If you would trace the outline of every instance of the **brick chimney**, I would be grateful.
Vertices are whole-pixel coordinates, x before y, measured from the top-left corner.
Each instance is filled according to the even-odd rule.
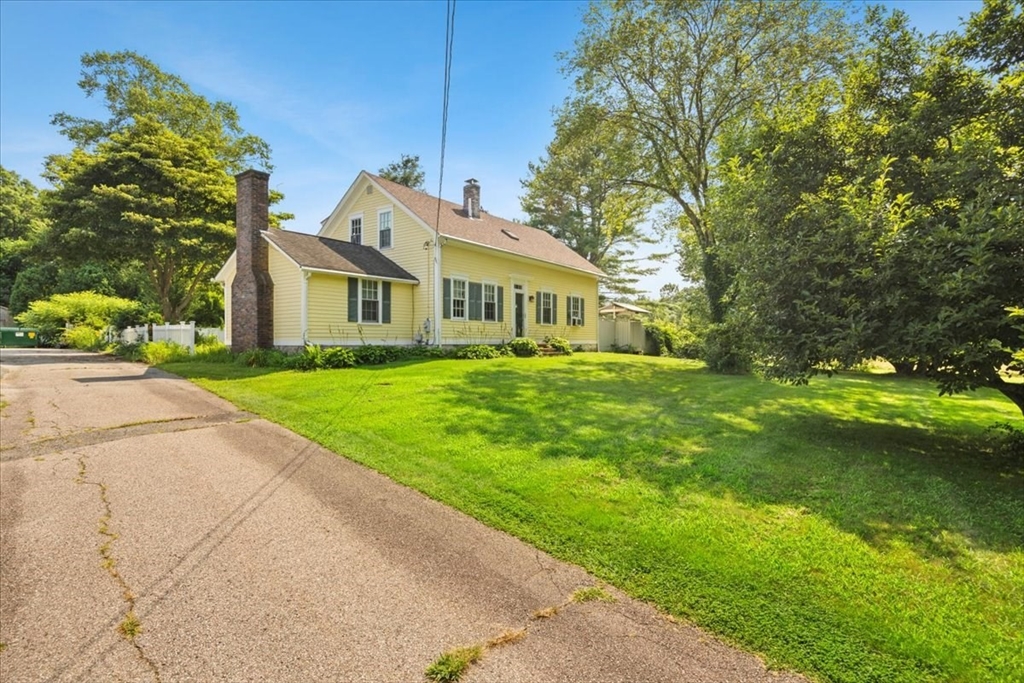
[[[269,273],[268,245],[260,233],[269,228],[269,174],[251,169],[236,175],[236,273],[232,283],[231,296],[231,346],[233,353],[257,348],[271,348],[273,344],[273,283]]]
[[[464,188],[464,212],[466,216],[472,219],[479,219],[481,210],[480,205],[480,185],[476,179],[471,178],[466,181]]]

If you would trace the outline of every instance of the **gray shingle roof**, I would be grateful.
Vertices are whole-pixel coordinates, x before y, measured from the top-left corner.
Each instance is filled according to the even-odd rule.
[[[359,276],[365,276],[408,281],[418,283],[418,279],[372,247],[308,234],[275,229],[264,231],[264,236],[301,267]]]
[[[605,275],[602,271],[563,243],[545,231],[522,224],[512,222],[482,211],[480,219],[471,219],[466,216],[462,206],[442,199],[439,231],[443,235],[497,249],[600,276]],[[435,229],[437,221],[438,199],[428,194],[415,190],[364,171],[369,178],[393,196],[428,226]]]

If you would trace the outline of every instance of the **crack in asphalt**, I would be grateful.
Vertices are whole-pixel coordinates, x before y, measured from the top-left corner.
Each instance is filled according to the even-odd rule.
[[[119,629],[122,635],[134,648],[138,656],[152,672],[156,683],[161,683],[160,672],[155,662],[147,655],[135,636],[142,630],[135,612],[137,598],[118,568],[118,561],[113,551],[113,546],[119,537],[111,527],[113,516],[112,508],[107,492],[106,483],[90,481],[87,477],[86,456],[78,456],[78,474],[74,480],[76,484],[93,486],[97,487],[104,512],[99,519],[98,532],[104,539],[97,550],[102,558],[101,565],[120,587],[122,592],[122,597],[127,607]]]
[[[501,648],[516,645],[528,637],[530,633],[530,624],[534,622],[551,621],[555,619],[567,609],[578,604],[598,601],[604,603],[609,602],[602,598],[590,599],[577,599],[578,590],[559,604],[536,610],[528,618],[526,624],[518,628],[506,629],[496,636],[471,646],[479,649],[479,656],[466,664],[466,670],[479,662],[487,652]],[[642,635],[620,636],[621,637],[639,637],[661,646]],[[433,677],[429,674],[425,674],[427,678],[434,681],[447,680]],[[441,657],[448,655],[462,648],[455,648],[444,653]],[[604,592],[603,585],[599,584],[592,587]],[[535,556],[539,564],[542,562],[539,551]],[[610,596],[610,603],[618,602],[616,597]],[[635,624],[635,620],[629,619]],[[530,577],[536,576],[537,572]]]
[[[99,444],[145,435],[185,431],[248,421],[257,418],[254,414],[243,411],[235,411],[203,416],[192,416],[171,419],[155,420],[103,428],[85,430],[68,434],[38,440],[0,450],[0,462],[19,460]]]

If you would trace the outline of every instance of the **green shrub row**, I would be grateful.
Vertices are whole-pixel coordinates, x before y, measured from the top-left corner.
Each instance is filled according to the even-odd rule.
[[[113,354],[128,360],[155,364],[193,360],[203,362],[233,364],[250,367],[271,367],[310,371],[324,369],[339,369],[365,365],[375,365],[413,359],[432,359],[447,358],[476,360],[512,356],[534,356],[539,354],[539,347],[533,339],[519,338],[498,346],[479,344],[447,349],[429,346],[398,346],[366,345],[351,347],[324,347],[309,344],[300,352],[291,354],[273,349],[254,349],[236,354],[216,339],[204,339],[195,346],[195,354],[190,356],[187,348],[170,341],[118,344],[110,349]],[[555,348],[571,353],[568,340],[555,338],[547,341]],[[103,348],[102,340],[97,339],[97,348]]]

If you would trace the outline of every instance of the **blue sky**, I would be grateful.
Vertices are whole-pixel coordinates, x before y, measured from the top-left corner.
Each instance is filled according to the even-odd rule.
[[[445,25],[445,2],[99,2],[23,2],[0,0],[0,163],[38,184],[44,157],[71,149],[48,121],[55,112],[101,117],[104,111],[77,88],[81,54],[98,50],[139,51],[207,97],[235,103],[245,128],[271,144],[275,168],[270,184],[286,194],[281,209],[297,215],[286,228],[314,233],[360,170],[374,171],[405,153],[420,154],[431,195],[438,187]],[[473,176],[481,181],[483,207],[506,218],[522,218],[518,199],[528,163],[540,157],[551,137],[551,112],[569,92],[570,83],[560,72],[556,53],[571,49],[585,4],[570,1],[486,2],[462,0],[457,9],[443,197],[461,202],[462,181]],[[952,31],[981,1],[885,2],[905,10],[923,33]],[[671,264],[641,284],[655,294],[662,284],[679,280]]]

